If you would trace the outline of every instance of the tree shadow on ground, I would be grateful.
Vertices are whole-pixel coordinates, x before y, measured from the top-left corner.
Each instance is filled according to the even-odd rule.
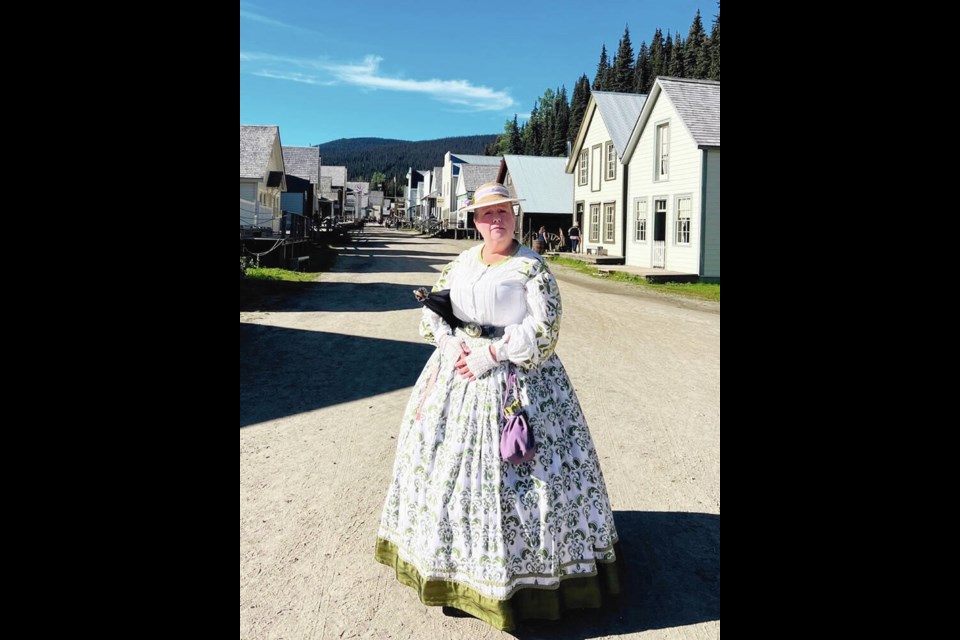
[[[579,640],[683,626],[720,619],[720,516],[715,514],[683,512],[616,511],[614,515],[626,566],[625,584],[619,601],[604,609],[567,612],[562,621],[526,623],[510,634],[521,640]]]
[[[366,247],[360,245],[339,250],[336,265],[331,271],[349,273],[420,273],[431,274],[434,281],[445,264],[453,260],[456,254],[420,253],[426,257],[416,257],[403,251],[392,253],[388,250]]]
[[[265,325],[240,323],[240,427],[245,426],[372,396],[412,386],[433,350],[430,345],[322,332],[298,330]]]
[[[266,311],[277,312],[288,311],[375,312],[422,308],[413,295],[414,285],[403,285],[391,283],[358,283],[321,281],[317,282],[291,282],[248,279],[240,282],[240,312]],[[417,285],[431,288],[436,280],[436,275],[428,275]],[[412,327],[416,327],[418,319],[411,319]]]

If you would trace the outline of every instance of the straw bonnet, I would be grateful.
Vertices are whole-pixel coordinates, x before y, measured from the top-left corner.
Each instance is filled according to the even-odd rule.
[[[522,201],[523,199],[511,197],[507,188],[501,184],[496,182],[488,182],[478,187],[474,192],[472,203],[462,208],[461,211],[473,211],[479,208],[507,202],[514,203]]]

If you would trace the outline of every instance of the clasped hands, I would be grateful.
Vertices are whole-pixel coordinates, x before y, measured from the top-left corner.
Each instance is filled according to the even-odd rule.
[[[442,358],[448,361],[454,362],[454,366],[460,376],[468,380],[474,380],[482,376],[498,364],[494,353],[492,344],[486,348],[473,351],[461,340],[452,335],[441,336],[439,347],[442,353]]]

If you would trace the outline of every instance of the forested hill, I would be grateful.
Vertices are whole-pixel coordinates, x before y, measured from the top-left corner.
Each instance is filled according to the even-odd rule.
[[[318,145],[323,166],[347,166],[349,181],[368,181],[375,171],[385,174],[388,182],[396,175],[398,185],[405,185],[408,168],[427,169],[443,165],[444,155],[447,151],[464,154],[484,155],[486,149],[498,139],[496,134],[443,138],[425,141],[410,141],[376,138],[360,138],[340,139]]]

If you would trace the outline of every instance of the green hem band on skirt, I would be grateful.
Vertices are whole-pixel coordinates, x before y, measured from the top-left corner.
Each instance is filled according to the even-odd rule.
[[[398,582],[414,589],[424,605],[454,607],[466,612],[500,630],[508,631],[514,629],[519,621],[530,619],[559,620],[563,610],[602,607],[604,596],[619,596],[623,563],[619,542],[613,546],[617,560],[613,563],[596,563],[598,574],[586,576],[572,576],[562,579],[556,587],[522,585],[508,600],[498,600],[484,596],[466,585],[453,581],[424,578],[414,566],[400,558],[395,544],[382,538],[377,538],[376,561],[395,569]]]

